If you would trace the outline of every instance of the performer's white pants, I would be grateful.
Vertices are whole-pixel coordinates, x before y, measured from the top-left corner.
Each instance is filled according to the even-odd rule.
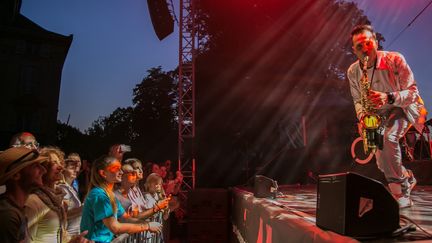
[[[399,142],[399,140],[403,137],[410,127],[408,120],[402,109],[397,107],[392,109],[385,113],[387,118],[384,122],[384,139],[383,150],[377,150],[376,155],[377,166],[384,174],[389,185],[394,183],[396,186],[390,186],[390,189],[393,195],[398,196],[402,193],[402,195],[409,196],[408,189],[410,185],[408,180],[412,173],[409,173],[402,164],[402,159],[401,148]]]

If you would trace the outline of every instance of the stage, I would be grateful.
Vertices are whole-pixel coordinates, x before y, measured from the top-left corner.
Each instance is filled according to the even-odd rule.
[[[427,235],[420,230],[410,231],[394,238],[389,237],[373,239],[356,239],[338,234],[328,230],[324,230],[316,226],[316,217],[317,185],[296,185],[292,186],[279,186],[279,195],[277,199],[260,198],[256,198],[250,190],[246,188],[237,187],[232,189],[233,200],[232,201],[232,217],[233,229],[237,242],[256,242],[260,243],[283,242],[379,242],[408,242],[412,241],[421,242],[426,242]],[[424,229],[432,234],[432,186],[416,186],[411,194],[415,205],[410,208],[400,210],[401,219],[399,225],[404,226],[412,223],[402,218],[407,217]],[[432,238],[428,238],[430,242]]]

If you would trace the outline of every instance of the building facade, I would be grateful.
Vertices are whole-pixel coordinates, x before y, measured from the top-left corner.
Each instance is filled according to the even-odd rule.
[[[0,23],[0,114],[0,151],[6,148],[12,135],[18,132],[25,131],[33,133],[41,144],[54,144],[56,137],[56,128],[62,70],[73,36],[65,36],[46,30],[19,13],[21,1],[6,0],[2,3]]]

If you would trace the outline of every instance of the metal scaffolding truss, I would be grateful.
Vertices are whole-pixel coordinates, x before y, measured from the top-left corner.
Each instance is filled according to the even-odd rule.
[[[196,31],[194,19],[195,19],[195,12],[193,0],[180,0],[179,38],[179,76],[178,91],[179,95],[178,100],[178,167],[184,176],[183,183],[181,187],[181,195],[186,199],[186,192],[195,188],[195,156],[193,143],[195,136],[195,59]]]

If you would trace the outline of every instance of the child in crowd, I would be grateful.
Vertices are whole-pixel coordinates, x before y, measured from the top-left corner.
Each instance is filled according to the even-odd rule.
[[[146,192],[144,193],[144,197],[146,204],[146,209],[152,209],[156,212],[149,220],[157,222],[162,224],[164,220],[168,220],[170,209],[168,208],[162,209],[158,207],[158,202],[164,200],[171,200],[171,197],[166,196],[162,186],[162,178],[158,173],[153,173],[148,176],[146,180],[145,187]],[[156,242],[160,243],[164,242],[163,234],[159,234],[151,236],[152,242]]]
[[[67,231],[69,235],[78,235],[80,232],[80,225],[82,208],[82,204],[79,197],[78,193],[78,189],[73,186],[73,183],[77,177],[79,170],[80,172],[81,162],[79,155],[75,153],[71,153],[73,154],[69,154],[65,160],[65,168],[63,171],[63,176],[64,180],[57,186],[60,188],[66,193],[64,199],[67,206]]]

